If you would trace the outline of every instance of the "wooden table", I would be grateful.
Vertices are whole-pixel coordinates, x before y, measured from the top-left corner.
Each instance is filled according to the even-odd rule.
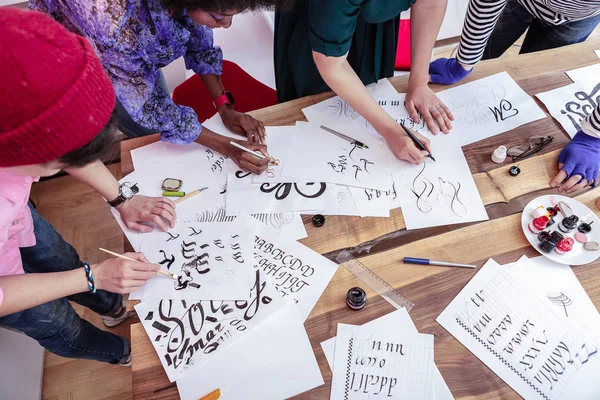
[[[513,390],[434,320],[477,271],[472,270],[401,264],[404,255],[483,265],[490,257],[502,264],[516,261],[521,255],[536,256],[537,252],[528,244],[520,228],[520,213],[527,202],[540,195],[550,193],[549,183],[557,171],[556,159],[559,151],[568,141],[568,137],[555,120],[549,117],[463,148],[480,193],[490,217],[490,221],[410,231],[406,231],[403,217],[399,210],[393,211],[390,218],[328,217],[324,228],[313,228],[309,216],[304,219],[309,237],[300,241],[331,260],[343,249],[351,250],[367,266],[415,304],[410,313],[420,333],[435,334],[435,361],[455,398],[520,398]],[[331,373],[319,343],[335,335],[337,323],[362,324],[395,310],[384,300],[367,289],[369,301],[362,311],[352,311],[345,305],[345,293],[352,286],[368,287],[341,266],[304,324],[305,325],[326,384],[296,397],[304,399],[329,399]],[[592,50],[600,49],[600,39],[560,49],[482,62],[464,82],[472,81],[506,70],[530,96],[571,83],[563,71],[599,62]],[[177,399],[177,388],[170,384],[149,339],[139,322],[131,328],[133,359],[133,399]],[[501,144],[517,145],[525,143],[529,137],[538,134],[553,134],[557,140],[540,155],[521,162],[522,173],[517,177],[509,177],[507,164],[499,166],[490,161],[491,152]],[[301,109],[330,97],[330,93],[300,99],[251,113],[267,125],[290,125],[304,119]],[[600,306],[600,275],[597,270],[600,262],[574,268],[575,273],[596,306]],[[122,147],[122,170],[125,175],[133,170],[129,151],[159,139],[155,136],[124,141]],[[600,188],[576,195],[578,199],[600,215],[594,201],[600,194]],[[400,93],[407,89],[407,76],[389,79]],[[445,86],[434,86],[434,91],[445,90]]]

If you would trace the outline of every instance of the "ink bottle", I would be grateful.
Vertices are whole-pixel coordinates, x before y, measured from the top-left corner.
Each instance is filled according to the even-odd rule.
[[[564,233],[568,233],[575,229],[579,220],[579,218],[575,215],[571,215],[571,216],[564,218],[558,226],[560,231]]]
[[[367,299],[366,292],[362,288],[358,287],[354,287],[349,290],[346,296],[346,302],[349,308],[355,310],[359,310],[365,307]]]
[[[544,215],[543,215],[532,220],[529,225],[529,229],[532,233],[537,234],[538,234],[543,231],[547,227],[549,220],[548,216]]]
[[[568,238],[565,238],[559,242],[554,250],[557,254],[563,255],[567,253],[572,250],[574,242],[575,241],[571,238],[567,237]]]

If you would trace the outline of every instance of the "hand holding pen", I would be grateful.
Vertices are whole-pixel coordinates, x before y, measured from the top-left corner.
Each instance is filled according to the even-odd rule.
[[[427,153],[426,157],[430,158],[431,160],[436,161],[434,157],[433,157],[431,153],[429,141],[420,135],[416,132],[412,131],[403,124],[400,124],[406,133],[414,143],[417,148],[422,151],[426,151]]]
[[[232,140],[228,143],[232,146],[231,156],[238,166],[254,173],[259,174],[266,170],[270,163],[277,165],[273,158],[268,153],[265,145],[264,145],[242,141]]]
[[[399,159],[404,160],[416,165],[423,163],[430,153],[430,143],[428,139],[413,131],[411,132],[419,141],[426,150],[422,150],[407,133],[405,129],[399,124],[395,124],[394,129],[387,135],[385,137],[390,148]]]

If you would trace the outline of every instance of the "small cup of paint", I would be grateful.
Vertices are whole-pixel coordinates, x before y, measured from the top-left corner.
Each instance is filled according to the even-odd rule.
[[[554,244],[558,244],[564,237],[561,233],[557,231],[553,231],[549,240],[553,242]]]
[[[575,229],[577,226],[579,219],[576,215],[571,215],[571,216],[564,218],[558,226],[559,230],[564,233],[568,233]]]
[[[549,253],[553,251],[556,247],[556,243],[555,243],[551,240],[544,240],[540,242],[539,246],[541,250],[547,253]]]
[[[538,218],[542,216],[548,215],[548,213],[545,207],[543,206],[539,206],[533,210],[530,215],[531,215],[532,218]]]
[[[574,242],[575,241],[571,238],[567,237],[568,238],[565,238],[559,242],[554,250],[557,254],[563,255],[567,253],[572,250]]]
[[[347,293],[346,298],[346,302],[348,307],[354,310],[359,310],[365,307],[367,299],[366,292],[362,288],[358,287],[352,287]]]
[[[543,215],[532,220],[529,225],[529,229],[532,233],[537,234],[538,234],[544,230],[547,226],[550,220],[548,216],[547,215]]]
[[[593,221],[589,223],[584,222],[579,225],[577,229],[578,229],[579,232],[586,234],[590,232],[591,232],[592,228],[591,226],[593,223]]]
[[[547,240],[549,240],[551,236],[549,232],[547,231],[543,231],[539,233],[537,237],[540,242]]]

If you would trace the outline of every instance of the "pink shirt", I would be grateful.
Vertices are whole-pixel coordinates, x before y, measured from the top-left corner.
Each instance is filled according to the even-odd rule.
[[[0,276],[24,274],[19,248],[32,246],[36,244],[31,213],[27,205],[32,183],[38,181],[39,177],[21,176],[0,168]],[[3,292],[0,286],[0,305],[3,300]]]

